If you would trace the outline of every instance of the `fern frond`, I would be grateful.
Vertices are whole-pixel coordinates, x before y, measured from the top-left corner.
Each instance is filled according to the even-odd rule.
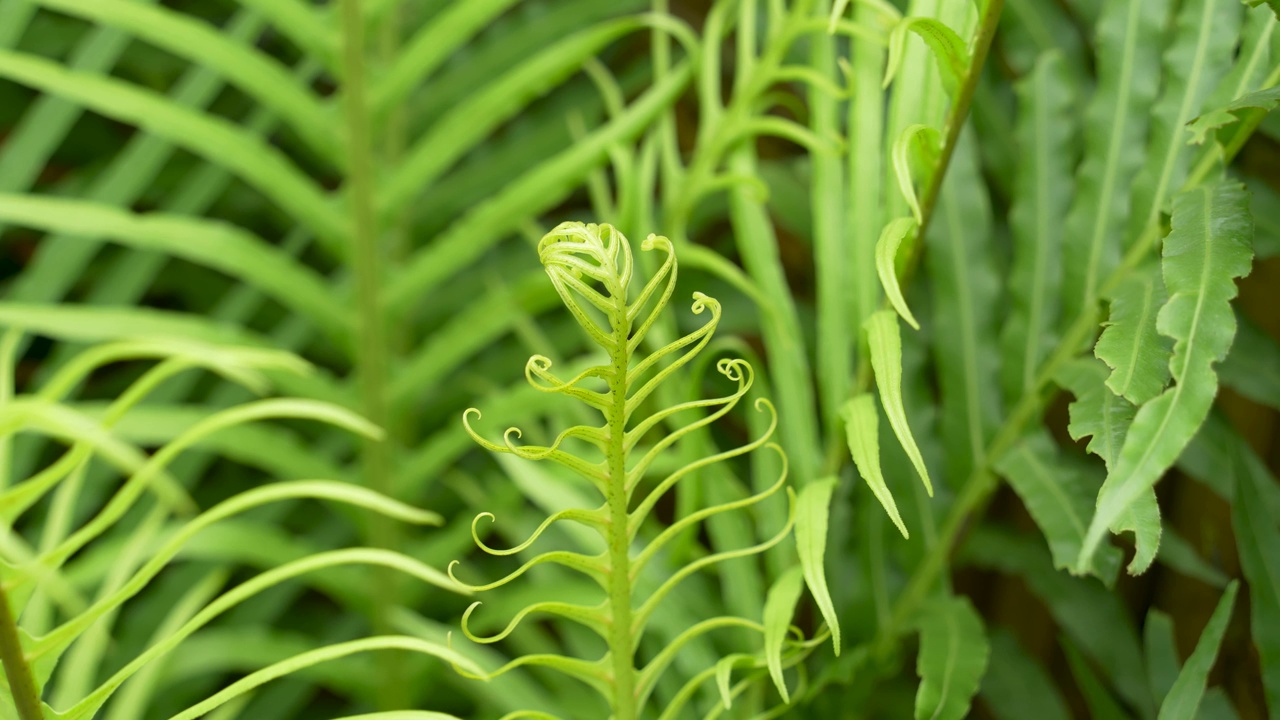
[[[794,521],[794,495],[788,490],[792,508],[781,528],[763,541],[711,554],[672,570],[643,599],[635,597],[635,586],[673,539],[711,517],[756,506],[784,489],[787,478],[785,458],[779,445],[768,443],[777,419],[767,399],[756,400],[757,409],[770,414],[768,428],[760,437],[740,447],[696,459],[667,474],[641,498],[638,491],[650,468],[676,444],[730,412],[751,387],[754,373],[744,360],[721,359],[716,369],[737,388],[718,398],[680,402],[649,411],[648,397],[699,354],[708,343],[721,315],[718,301],[696,292],[692,312],[710,311],[711,317],[698,328],[641,357],[637,351],[641,337],[654,325],[673,293],[677,270],[674,249],[667,238],[650,235],[641,246],[645,252],[660,252],[664,258],[636,296],[629,294],[638,263],[626,238],[614,226],[564,223],[542,237],[537,250],[553,286],[579,326],[609,356],[609,363],[590,366],[567,382],[550,373],[551,360],[536,354],[526,365],[526,377],[537,390],[571,396],[603,414],[603,427],[577,426],[561,432],[548,447],[517,447],[510,440],[519,430],[509,429],[502,445],[482,439],[471,427],[473,408],[463,415],[464,430],[486,449],[534,460],[548,459],[587,475],[604,501],[601,507],[563,509],[540,523],[529,539],[510,550],[497,552],[480,542],[475,523],[491,514],[477,515],[471,530],[478,545],[492,554],[512,555],[528,548],[560,519],[578,521],[603,539],[606,551],[594,556],[568,551],[551,551],[535,556],[498,581],[468,588],[478,592],[503,586],[540,564],[560,564],[588,575],[607,592],[607,600],[595,607],[557,600],[538,602],[519,610],[506,627],[491,637],[474,638],[467,625],[475,604],[464,614],[464,634],[484,643],[505,639],[529,613],[550,613],[589,627],[607,641],[608,653],[594,664],[556,656],[516,659],[498,672],[525,664],[560,666],[598,690],[610,703],[618,720],[634,720],[643,709],[662,672],[690,641],[717,628],[740,627],[763,629],[756,621],[731,617],[709,618],[677,634],[643,669],[637,667],[637,650],[649,622],[665,598],[690,576],[722,562],[761,554],[790,536]],[[679,481],[706,467],[767,445],[784,458],[777,480],[748,497],[702,507],[681,517],[648,540],[638,552],[632,549],[644,521],[660,498]],[[561,447],[567,439],[582,440],[602,456],[589,461]],[[641,442],[662,425],[671,429],[641,453]],[[677,418],[696,411],[700,417],[682,422]]]

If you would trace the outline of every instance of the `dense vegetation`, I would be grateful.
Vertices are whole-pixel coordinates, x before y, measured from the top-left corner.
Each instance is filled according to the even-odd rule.
[[[1280,718],[1280,313],[1280,72],[1280,6],[1271,0],[0,0],[0,720],[596,718]]]

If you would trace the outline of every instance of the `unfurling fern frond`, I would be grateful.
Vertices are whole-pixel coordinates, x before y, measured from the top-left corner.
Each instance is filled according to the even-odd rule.
[[[468,626],[477,602],[463,618],[463,632],[475,642],[494,642],[507,636],[529,614],[554,615],[588,627],[606,641],[608,653],[594,662],[555,655],[522,656],[488,676],[492,677],[522,665],[552,667],[599,690],[612,707],[616,720],[632,720],[641,714],[659,678],[681,648],[699,636],[721,628],[746,628],[764,634],[767,661],[730,664],[693,677],[690,691],[677,693],[680,704],[714,674],[725,688],[733,665],[778,668],[775,680],[781,680],[783,641],[769,642],[770,636],[786,637],[794,599],[783,610],[766,611],[763,621],[732,617],[713,617],[687,628],[642,665],[637,650],[647,625],[663,600],[682,580],[718,562],[759,554],[785,540],[796,520],[794,494],[788,487],[792,508],[785,523],[759,544],[705,555],[672,570],[643,598],[636,582],[668,542],[712,515],[750,508],[781,492],[786,485],[785,454],[769,440],[777,421],[771,402],[758,398],[755,408],[771,417],[767,432],[739,447],[710,454],[668,472],[659,460],[676,442],[728,414],[752,387],[753,369],[741,359],[721,359],[716,368],[734,387],[722,396],[653,409],[646,402],[660,385],[687,364],[708,344],[722,313],[718,301],[695,292],[692,312],[710,315],[700,328],[650,352],[640,350],[647,334],[674,292],[678,267],[671,241],[651,233],[640,248],[663,255],[660,265],[636,295],[630,294],[635,265],[629,241],[610,225],[563,223],[540,240],[539,257],[558,294],[584,331],[605,351],[608,360],[565,380],[555,374],[549,359],[535,354],[526,365],[526,378],[540,391],[570,396],[602,414],[601,426],[577,425],[561,432],[548,446],[519,445],[520,429],[509,428],[499,443],[482,438],[470,424],[481,412],[470,408],[462,419],[469,434],[486,449],[527,459],[555,461],[590,482],[600,494],[601,506],[563,510],[547,518],[528,540],[509,550],[493,549],[476,536],[477,545],[492,555],[525,551],[553,524],[568,519],[597,531],[606,548],[596,555],[558,550],[538,554],[498,581],[470,587],[477,592],[503,586],[538,565],[558,564],[586,575],[604,590],[606,600],[595,605],[555,601],[527,605],[496,636],[480,638]],[[783,470],[775,482],[755,494],[686,514],[651,536],[644,532],[645,520],[665,493],[709,465],[746,454],[764,446],[783,456]],[[789,666],[811,644],[787,640]],[[586,448],[581,455],[568,447]]]

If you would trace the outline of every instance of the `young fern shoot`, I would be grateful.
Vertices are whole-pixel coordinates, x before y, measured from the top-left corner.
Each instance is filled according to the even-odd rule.
[[[641,343],[673,293],[678,269],[671,241],[652,234],[640,244],[643,251],[665,254],[660,266],[634,298],[629,293],[635,263],[628,240],[612,226],[564,222],[542,238],[538,247],[540,259],[563,302],[586,333],[607,353],[608,362],[588,368],[568,381],[554,375],[548,358],[535,354],[525,365],[526,378],[538,390],[569,396],[601,412],[602,426],[578,425],[561,432],[549,446],[517,445],[520,429],[508,428],[500,444],[484,439],[470,425],[481,412],[469,408],[463,418],[468,434],[486,449],[533,460],[552,460],[588,480],[602,498],[600,507],[566,509],[547,518],[527,541],[507,551],[490,548],[475,531],[476,523],[492,514],[480,513],[472,527],[477,544],[489,554],[506,555],[525,550],[556,522],[569,519],[595,529],[606,548],[598,555],[561,551],[540,553],[497,582],[471,587],[477,592],[502,586],[539,564],[555,563],[587,575],[603,589],[607,599],[595,606],[558,602],[537,603],[521,610],[503,632],[491,637],[479,638],[467,627],[477,602],[463,615],[463,633],[476,642],[494,642],[508,635],[525,616],[535,612],[558,616],[589,627],[605,641],[608,651],[594,662],[555,655],[524,656],[497,670],[490,677],[524,664],[552,667],[592,686],[608,700],[616,720],[639,718],[663,670],[685,644],[715,629],[737,627],[765,633],[765,624],[744,618],[722,617],[705,620],[683,631],[643,666],[637,656],[639,642],[658,605],[683,579],[720,561],[758,554],[786,539],[795,521],[793,491],[787,522],[769,538],[753,546],[706,555],[688,565],[671,570],[648,597],[636,597],[637,579],[668,542],[712,515],[755,506],[782,490],[786,483],[785,455],[781,474],[772,485],[740,500],[698,509],[673,522],[644,543],[636,541],[643,523],[663,494],[704,467],[766,447],[782,454],[781,447],[769,441],[777,421],[771,402],[758,398],[755,409],[772,417],[766,433],[742,446],[702,457],[650,483],[642,483],[656,460],[679,440],[729,413],[752,387],[753,370],[743,359],[720,359],[716,369],[737,387],[724,396],[685,402],[651,412],[642,410],[654,390],[689,362],[708,344],[722,312],[717,300],[695,292],[692,312],[710,316],[700,328],[646,355],[640,352]],[[582,457],[563,448],[568,440],[595,447],[594,458]],[[696,415],[690,422],[676,419]]]

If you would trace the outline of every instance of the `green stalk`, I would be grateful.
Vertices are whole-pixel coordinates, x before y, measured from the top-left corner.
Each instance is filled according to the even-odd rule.
[[[0,657],[17,712],[20,720],[45,720],[39,694],[30,667],[27,662],[21,644],[19,631],[5,589],[0,582]]]
[[[387,350],[380,292],[383,277],[380,265],[381,250],[374,208],[373,146],[365,87],[364,26],[359,0],[341,0],[344,84],[342,94],[347,133],[349,175],[347,185],[349,205],[352,216],[352,250],[357,300],[357,343],[355,362],[361,409],[368,420],[386,430],[389,418],[387,399]],[[389,446],[384,434],[384,439],[364,441],[361,459],[366,485],[389,496],[392,490]],[[391,629],[390,612],[395,600],[395,584],[393,572],[380,568],[373,573],[373,621],[375,633],[386,634]],[[383,691],[379,698],[385,710],[403,707],[406,687],[398,678],[400,665],[392,655],[383,653],[379,657]],[[394,524],[370,516],[370,540],[375,547],[395,549],[397,541]]]
[[[923,240],[940,195],[942,184],[969,112],[988,53],[997,29],[1004,5],[1004,0],[988,0],[979,23],[972,60],[960,89],[947,117],[945,128],[945,138],[938,164],[923,195],[921,204],[922,218],[916,237]],[[914,246],[917,251],[908,260],[916,263],[923,243],[918,241]]]
[[[628,317],[625,292],[615,293],[618,306],[611,318],[614,346],[610,353],[612,368],[609,384],[611,399],[607,421],[609,443],[607,455],[608,473],[608,544],[609,566],[608,591],[611,613],[608,637],[609,651],[613,663],[614,691],[613,704],[614,720],[635,720],[638,716],[636,705],[636,672],[634,662],[635,649],[632,625],[632,589],[630,565],[630,543],[625,442],[626,424],[627,378],[629,362],[628,340],[632,324]]]
[[[845,238],[845,201],[841,158],[833,154],[815,151],[810,153],[812,169],[811,191],[814,249],[816,254],[817,288],[817,369],[827,443],[839,443],[839,409],[848,395],[852,368],[853,328],[860,326],[849,324],[849,314],[855,303],[847,276],[853,258]],[[812,86],[810,90],[811,128],[820,137],[834,136],[838,131],[838,99],[822,88]],[[811,60],[813,67],[827,77],[836,73],[835,37],[827,32],[812,39]],[[823,15],[830,15],[830,0],[819,5]]]

